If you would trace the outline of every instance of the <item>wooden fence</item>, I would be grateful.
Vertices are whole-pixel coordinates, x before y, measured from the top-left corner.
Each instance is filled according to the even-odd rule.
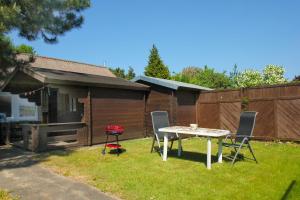
[[[230,90],[214,91],[204,92],[200,94],[197,105],[197,120],[199,125],[202,127],[228,129],[235,133],[239,122],[239,115],[242,110],[257,111],[258,113],[254,133],[255,139],[272,140],[285,140],[300,141],[300,84],[292,84],[287,85],[250,88],[244,89]]]

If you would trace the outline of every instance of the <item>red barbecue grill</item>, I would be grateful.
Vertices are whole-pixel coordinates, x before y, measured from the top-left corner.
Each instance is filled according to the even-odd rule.
[[[105,129],[106,137],[107,135],[105,145],[103,151],[102,149],[102,154],[105,155],[106,151],[106,147],[110,148],[111,149],[116,149],[117,151],[117,153],[118,157],[121,150],[121,144],[120,146],[118,137],[123,134],[124,130],[124,128],[122,126],[118,125],[108,125]],[[110,136],[115,136],[115,139],[116,143],[108,143],[108,137]]]

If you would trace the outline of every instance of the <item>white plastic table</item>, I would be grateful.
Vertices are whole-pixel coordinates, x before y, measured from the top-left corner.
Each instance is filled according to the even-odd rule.
[[[226,130],[214,129],[202,128],[192,129],[191,127],[181,126],[173,126],[169,127],[161,128],[158,130],[164,134],[163,159],[163,162],[167,160],[168,137],[168,133],[173,133],[177,134],[179,138],[178,143],[178,156],[181,156],[181,139],[180,135],[182,134],[193,135],[207,138],[207,169],[211,169],[211,138],[218,138],[219,142],[218,149],[218,162],[222,164],[222,141],[224,137],[230,134],[230,131]]]

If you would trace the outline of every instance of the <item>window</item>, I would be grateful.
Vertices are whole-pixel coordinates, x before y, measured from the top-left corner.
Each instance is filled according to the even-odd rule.
[[[19,108],[20,117],[34,117],[36,112],[36,111],[35,107],[31,106],[21,105]]]
[[[70,112],[76,112],[77,110],[77,98],[73,97],[69,97],[69,100]]]

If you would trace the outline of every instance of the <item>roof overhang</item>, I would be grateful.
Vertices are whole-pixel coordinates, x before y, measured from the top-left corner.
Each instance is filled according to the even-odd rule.
[[[93,82],[88,82],[88,80],[82,80],[82,75],[76,79],[76,73],[75,72],[75,77],[71,80],[59,78],[55,77],[56,76],[49,77],[41,72],[41,73],[34,69],[26,67],[22,67],[17,69],[17,68],[12,72],[10,76],[4,83],[1,88],[1,90],[5,90],[5,89],[12,79],[18,72],[22,72],[43,84],[46,85],[52,84],[57,85],[81,86],[96,87],[114,88],[123,89],[142,91],[147,91],[151,88],[150,87],[142,84],[137,83],[133,84],[131,82],[119,78],[111,77],[93,76]],[[131,84],[125,84],[129,82]],[[48,71],[51,73],[51,70]],[[73,75],[74,76],[74,72]]]
[[[140,82],[140,81],[157,85],[171,89],[176,90],[182,90],[199,91],[208,91],[213,90],[213,89],[200,86],[192,84],[180,82],[178,81],[168,80],[156,78],[145,76],[138,76],[131,80],[131,81],[136,82]]]

